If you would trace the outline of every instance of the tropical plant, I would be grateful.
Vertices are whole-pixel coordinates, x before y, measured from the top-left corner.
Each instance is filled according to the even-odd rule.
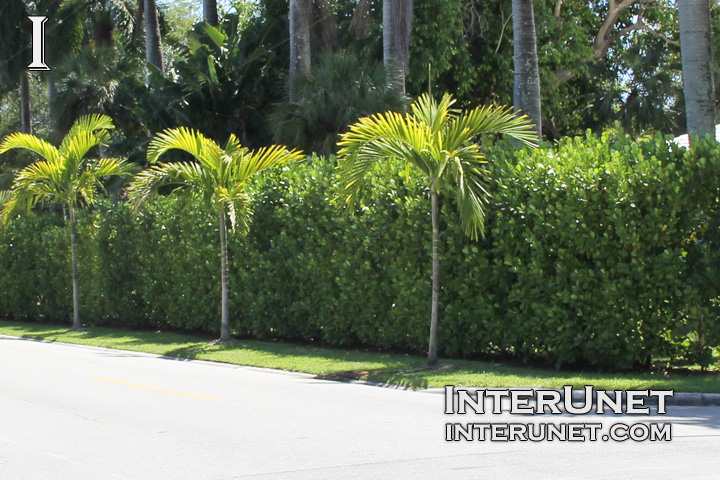
[[[18,209],[31,207],[37,204],[62,204],[67,208],[70,228],[73,295],[73,329],[81,328],[79,305],[77,266],[76,221],[75,211],[78,207],[95,203],[104,180],[111,176],[130,177],[135,171],[134,165],[117,158],[102,158],[91,160],[84,158],[95,147],[106,144],[110,137],[110,131],[114,126],[110,117],[103,115],[89,115],[78,119],[63,140],[59,148],[33,135],[22,133],[10,134],[0,145],[0,154],[14,148],[27,149],[41,156],[44,160],[38,161],[26,167],[19,172],[2,207],[2,223],[8,223]]]
[[[347,131],[349,125],[355,122],[361,117],[388,110],[401,111],[405,108],[404,98],[392,90],[386,89],[386,73],[381,63],[365,64],[355,56],[344,52],[322,55],[309,75],[299,74],[291,80],[291,89],[295,94],[296,100],[278,103],[269,117],[274,133],[275,142],[299,148],[307,152],[314,152],[324,156],[336,153],[340,133]],[[347,78],[354,78],[351,83]]]
[[[412,106],[412,112],[405,115],[389,112],[363,118],[351,126],[349,131],[341,136],[339,155],[343,192],[348,204],[354,200],[362,186],[365,176],[380,161],[402,160],[415,167],[427,178],[431,198],[432,242],[432,295],[431,322],[427,365],[437,365],[437,335],[439,288],[439,248],[438,193],[447,189],[455,198],[463,230],[473,240],[484,234],[485,209],[490,197],[487,186],[487,172],[483,168],[484,156],[475,140],[483,133],[507,134],[529,146],[535,146],[536,132],[526,116],[516,118],[510,108],[490,106],[479,107],[467,112],[453,109],[454,100],[448,93],[438,102],[428,94],[424,94]]]
[[[149,144],[147,156],[149,163],[155,163],[166,152],[175,149],[190,153],[197,162],[171,162],[155,165],[139,174],[129,188],[128,193],[133,208],[137,212],[148,199],[162,187],[170,185],[190,193],[200,193],[217,213],[220,238],[221,280],[221,342],[230,341],[229,313],[228,309],[227,228],[228,216],[232,230],[239,229],[244,233],[248,232],[251,213],[250,198],[246,190],[253,176],[265,170],[302,157],[300,152],[276,145],[252,151],[242,147],[234,135],[230,136],[224,149],[198,131],[182,127],[175,129],[168,129],[157,135]]]

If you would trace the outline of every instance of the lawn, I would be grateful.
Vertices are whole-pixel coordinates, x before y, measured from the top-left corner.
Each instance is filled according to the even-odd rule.
[[[418,356],[337,349],[295,344],[244,340],[229,344],[213,345],[208,337],[162,332],[134,331],[96,327],[83,332],[69,331],[67,326],[0,321],[0,334],[36,339],[151,353],[172,357],[204,360],[314,374],[321,378],[334,379],[357,379],[388,383],[413,388],[429,388],[449,385],[475,387],[529,387],[562,388],[565,384],[580,388],[586,385],[593,385],[598,389],[610,390],[621,389],[673,389],[677,392],[697,392],[720,393],[720,372],[717,364],[708,372],[672,371],[668,372],[615,374],[561,371],[491,362],[441,359],[441,369],[421,370],[426,358]]]

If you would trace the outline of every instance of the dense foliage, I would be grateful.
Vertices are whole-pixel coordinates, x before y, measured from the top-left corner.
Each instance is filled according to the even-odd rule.
[[[445,355],[466,357],[503,352],[522,358],[623,369],[666,355],[702,362],[710,347],[719,346],[720,250],[720,146],[696,142],[692,150],[672,149],[661,138],[634,142],[621,135],[570,139],[554,150],[521,151],[492,146],[493,201],[488,213],[486,239],[476,242],[467,239],[452,214],[442,226],[442,287],[439,344]],[[278,173],[268,174],[255,186],[253,223],[248,237],[229,237],[231,268],[230,321],[235,334],[268,339],[290,339],[370,348],[424,351],[430,307],[430,236],[429,195],[420,177],[411,171],[377,172],[350,215],[330,203],[338,191],[331,162],[315,159]],[[219,281],[216,214],[165,196],[134,220],[125,203],[101,205],[79,217],[81,303],[89,323],[213,332],[218,329]],[[21,216],[0,234],[0,314],[5,317],[67,321],[71,313],[67,234],[60,215]],[[451,198],[441,199],[441,209],[455,209]]]

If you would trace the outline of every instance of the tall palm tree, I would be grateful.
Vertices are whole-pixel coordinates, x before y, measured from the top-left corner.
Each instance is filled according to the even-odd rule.
[[[157,5],[155,0],[144,0],[145,25],[146,37],[146,58],[147,62],[153,65],[162,73],[164,73],[164,63],[162,49],[162,42],[159,25]]]
[[[293,83],[298,73],[303,74],[309,74],[311,69],[311,48],[310,27],[312,11],[312,0],[290,0],[289,11],[290,58],[290,65],[289,69],[290,77],[290,87],[289,89],[291,101],[296,101]]]
[[[113,158],[85,159],[86,155],[95,147],[105,144],[110,137],[109,131],[115,127],[109,117],[102,115],[88,115],[77,120],[58,148],[47,142],[33,135],[21,133],[10,134],[0,145],[0,154],[14,148],[28,149],[44,158],[20,170],[2,207],[2,219],[4,223],[10,222],[14,212],[24,206],[32,206],[39,203],[59,203],[67,207],[70,227],[73,295],[73,328],[81,329],[79,306],[77,269],[76,226],[75,210],[81,206],[93,204],[96,200],[103,181],[110,176],[130,177],[134,172],[136,167],[124,160]]]
[[[221,342],[230,341],[228,301],[227,244],[227,224],[228,216],[232,230],[239,228],[244,234],[248,231],[251,211],[250,199],[245,190],[256,173],[302,157],[299,151],[287,151],[283,146],[270,146],[253,152],[241,146],[235,136],[231,135],[224,149],[215,142],[196,131],[182,127],[175,129],[168,129],[156,136],[149,144],[147,156],[149,163],[155,163],[166,152],[175,149],[187,152],[195,158],[196,162],[169,162],[155,165],[139,174],[129,188],[128,193],[131,203],[136,211],[161,187],[169,185],[199,193],[209,200],[218,216],[220,239],[221,277]]]
[[[462,228],[471,239],[477,239],[484,231],[485,208],[490,195],[486,186],[487,173],[483,168],[484,156],[479,145],[475,141],[479,135],[486,133],[506,134],[532,147],[536,138],[533,127],[526,117],[516,118],[511,109],[491,106],[478,108],[465,112],[453,109],[454,100],[448,93],[438,102],[426,93],[413,104],[411,113],[404,115],[388,112],[363,118],[350,127],[349,131],[341,136],[339,156],[342,182],[347,202],[353,202],[362,186],[365,175],[379,162],[396,160],[409,163],[425,176],[430,190],[433,239],[432,246],[432,300],[428,363],[431,367],[437,364],[437,335],[439,288],[439,257],[438,194],[445,190],[454,195],[460,216]]]
[[[32,134],[29,76],[27,68],[30,58],[30,35],[26,30],[29,23],[27,16],[29,12],[25,3],[21,0],[5,0],[0,3],[0,87],[11,89],[20,88],[20,105],[22,133]]]
[[[212,26],[217,27],[219,19],[218,20],[217,0],[203,0],[203,19]]]
[[[541,139],[542,130],[541,123],[541,106],[540,83],[536,39],[536,33],[533,4],[533,0],[512,0],[513,20],[514,55],[514,107],[516,111],[526,114],[535,124],[538,140]]]
[[[715,129],[715,102],[714,85],[712,71],[712,48],[710,18],[710,0],[679,0],[678,5],[682,63],[688,133],[694,132],[701,136],[708,134],[714,135]]]
[[[405,94],[405,79],[409,71],[409,48],[413,15],[413,0],[383,0],[382,4],[383,24],[383,56],[385,68],[388,73],[388,87],[400,94]]]

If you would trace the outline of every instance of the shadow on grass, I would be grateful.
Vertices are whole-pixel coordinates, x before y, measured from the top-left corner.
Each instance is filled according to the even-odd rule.
[[[300,345],[283,342],[244,340],[226,344],[209,345],[214,337],[161,331],[135,331],[93,326],[86,332],[71,332],[69,326],[0,321],[0,329],[7,334],[41,341],[76,343],[111,348],[148,352],[175,359],[197,359],[315,374],[318,380],[352,381],[359,380],[415,389],[452,384],[459,386],[515,387],[530,387],[559,388],[563,385],[581,386],[592,383],[602,389],[673,389],[677,392],[720,392],[720,373],[716,371],[703,373],[678,370],[638,373],[597,373],[585,371],[559,371],[514,363],[461,360],[453,360],[452,368],[425,370],[418,368],[424,361],[424,357],[408,355],[322,347],[311,344]]]
[[[402,369],[353,370],[326,374],[315,376],[319,379],[335,381],[350,381],[355,380],[371,382],[394,388],[423,389],[428,388],[428,384],[427,375],[443,372],[449,372],[458,370],[455,365],[439,365],[436,367],[428,367],[423,365],[415,367],[406,367]]]

